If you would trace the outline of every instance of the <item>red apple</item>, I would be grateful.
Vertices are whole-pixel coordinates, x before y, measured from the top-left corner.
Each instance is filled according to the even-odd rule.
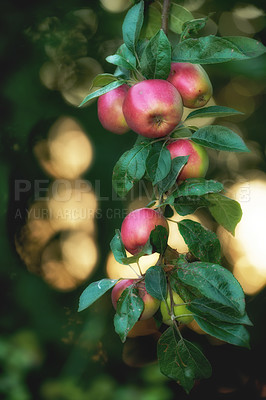
[[[143,80],[130,88],[125,98],[123,105],[123,112],[127,123],[130,128],[137,133],[143,136],[151,138],[157,138],[165,136],[171,132],[181,120],[183,112],[183,106],[181,97],[177,90],[168,81],[157,79]]]
[[[174,86],[179,92],[182,98],[184,106],[190,108],[199,108],[204,106],[208,102],[212,95],[212,85],[208,76],[204,69],[199,64],[183,63],[171,63],[171,71],[169,76],[166,80],[174,85]]]
[[[141,251],[144,246],[148,240],[151,232],[156,226],[160,225],[164,227],[169,230],[168,224],[166,220],[163,215],[156,211],[152,209],[148,208],[142,208],[133,211],[127,215],[122,223],[121,230],[121,238],[123,243],[125,247],[131,254],[135,254]]]
[[[178,183],[188,178],[197,178],[205,176],[208,168],[209,162],[208,154],[205,149],[201,146],[187,139],[179,139],[167,145],[167,148],[169,151],[172,159],[179,156],[185,156],[190,155],[187,164],[183,168],[177,179]]]
[[[122,106],[126,95],[128,91],[129,86],[125,84],[121,86],[106,93],[99,97],[98,102],[98,117],[102,125],[105,129],[117,134],[123,134],[127,132],[129,128],[125,120],[124,115],[122,110]]]
[[[137,279],[123,279],[116,284],[112,291],[111,295],[112,303],[115,309],[117,308],[117,303],[124,290],[130,285],[135,284],[138,291],[139,295],[142,299],[144,303],[144,308],[139,319],[140,320],[146,320],[151,318],[159,308],[160,304],[159,300],[152,297],[146,290],[144,281],[139,281],[139,283]]]

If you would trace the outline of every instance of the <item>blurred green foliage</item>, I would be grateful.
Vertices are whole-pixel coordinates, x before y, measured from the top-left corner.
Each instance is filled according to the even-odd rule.
[[[96,101],[88,107],[80,109],[66,102],[59,89],[50,90],[40,82],[40,71],[44,63],[56,59],[60,63],[71,68],[79,57],[86,56],[96,59],[105,72],[113,72],[113,68],[105,60],[106,55],[113,53],[121,42],[121,26],[125,13],[111,13],[103,9],[97,0],[84,1],[60,0],[56,2],[4,0],[1,7],[1,84],[0,177],[1,289],[0,382],[0,398],[8,400],[95,400],[160,400],[183,399],[188,398],[177,385],[171,383],[159,373],[156,363],[142,368],[135,368],[122,362],[122,345],[113,328],[113,311],[108,294],[85,313],[77,314],[78,298],[85,284],[70,292],[59,292],[49,286],[39,277],[31,274],[15,252],[14,235],[22,221],[14,216],[16,209],[25,205],[29,199],[25,197],[23,205],[17,203],[14,198],[14,179],[48,179],[35,161],[32,151],[32,134],[38,123],[38,136],[46,135],[50,119],[65,115],[75,117],[85,128],[94,146],[94,163],[84,177],[92,182],[98,179],[101,183],[101,196],[110,198],[100,203],[104,216],[110,207],[123,208],[122,200],[112,200],[111,176],[113,167],[119,156],[135,142],[135,136],[130,133],[119,137],[103,130],[97,118]],[[214,375],[210,380],[199,385],[191,395],[191,399],[203,396],[214,399],[227,398],[217,392],[220,387],[232,388],[231,396],[239,396],[243,399],[258,399],[258,385],[266,384],[264,363],[266,355],[265,336],[265,291],[248,300],[248,312],[255,326],[251,330],[252,350],[233,349],[230,345],[222,346],[211,346],[205,339],[190,332],[191,338],[204,346],[214,369]],[[238,63],[220,64],[206,68],[212,80],[217,99],[227,99],[229,103],[220,105],[233,106],[230,96],[224,97],[224,88],[232,79],[241,77],[251,87],[261,87],[247,99],[256,105],[247,119],[235,121],[245,139],[257,143],[259,156],[248,159],[241,164],[242,172],[254,168],[265,172],[265,114],[266,56],[254,60]],[[99,235],[98,240],[100,258],[93,279],[101,278],[105,273],[104,267],[114,229],[120,227],[122,216],[118,216],[111,219],[99,218],[97,222]],[[205,15],[214,11],[213,20],[218,24],[220,15],[226,11],[231,12],[239,2],[230,0],[219,2],[213,0],[205,2],[196,12]],[[73,12],[88,7],[93,10],[98,20],[97,29],[80,26],[71,16]],[[265,30],[261,29],[253,35],[265,44]],[[212,178],[221,174],[220,165],[213,165]],[[222,171],[225,179],[233,177],[228,166]],[[257,0],[251,3],[262,9],[265,2]],[[62,77],[62,87],[67,82]],[[251,4],[248,0],[242,4]]]

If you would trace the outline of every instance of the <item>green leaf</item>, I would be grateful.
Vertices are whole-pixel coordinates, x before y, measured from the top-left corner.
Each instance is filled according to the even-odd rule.
[[[219,182],[212,180],[207,180],[203,178],[188,178],[179,186],[177,191],[175,192],[176,196],[176,197],[189,196],[187,197],[194,196],[201,196],[210,193],[215,193],[220,192],[224,189],[222,184]]]
[[[223,106],[209,106],[203,108],[192,111],[187,117],[186,120],[194,118],[218,117],[224,117],[238,115],[243,115],[243,113],[232,108],[227,107]]]
[[[154,140],[152,137],[152,139],[144,137],[141,135],[137,135],[137,138],[135,143],[134,146],[143,145],[143,146],[146,145],[151,145]]]
[[[106,61],[110,63],[130,70],[135,70],[135,67],[127,62],[123,57],[117,54],[109,56],[106,59]]]
[[[117,66],[117,67],[114,72],[114,74],[117,78],[121,79],[125,79],[127,82],[130,78],[130,72],[129,70],[122,67]]]
[[[154,251],[163,255],[167,247],[168,236],[168,232],[166,228],[160,225],[158,225],[151,231],[150,238],[150,242],[153,247]]]
[[[137,4],[130,8],[125,17],[122,27],[123,39],[125,44],[130,51],[135,55],[136,49],[136,44],[139,38],[141,29],[143,24],[144,14],[144,1],[142,0]]]
[[[180,40],[182,41],[185,39],[186,39],[193,34],[196,34],[205,27],[208,20],[208,17],[203,17],[205,18],[192,19],[184,23],[182,27],[182,31]]]
[[[190,302],[191,303],[187,306],[193,314],[211,321],[216,320],[234,324],[239,324],[252,326],[253,325],[246,313],[244,315],[240,315],[230,308],[210,300],[204,297],[200,298],[196,298]]]
[[[243,325],[229,323],[218,320],[206,320],[205,317],[195,316],[195,319],[199,326],[207,333],[219,339],[227,342],[234,345],[250,348],[249,343],[249,333]]]
[[[221,258],[221,248],[219,240],[216,234],[212,231],[208,230],[199,223],[193,221],[191,220],[185,219],[177,223],[178,227],[181,234],[190,251],[194,256],[202,261],[212,262],[215,263],[219,263]]]
[[[148,208],[152,208],[156,205],[157,201],[158,200],[152,200],[145,206]]]
[[[199,128],[195,126],[188,126],[188,127],[193,133],[197,131]]]
[[[194,287],[204,296],[211,300],[233,309],[233,310],[241,315],[245,314],[245,300],[243,291],[239,283],[230,271],[223,267],[217,264],[204,262],[199,262],[187,263],[180,258],[177,263],[178,267],[177,275],[180,280],[187,285]]]
[[[145,38],[146,39],[139,39],[136,46],[136,54],[138,57],[138,59],[140,59],[149,41],[149,40]]]
[[[235,234],[235,229],[240,220],[242,216],[242,212],[240,204],[238,202],[218,193],[208,194],[209,195],[203,196],[208,200],[209,204],[208,207],[210,212],[216,221],[221,225],[233,235]]]
[[[169,282],[172,289],[182,298],[184,302],[188,303],[187,306],[189,309],[189,304],[196,299],[202,299],[203,297],[201,293],[194,287],[184,284],[179,278],[177,269],[176,269],[171,272],[171,273],[169,277]],[[185,256],[181,254],[180,258],[183,259],[183,262],[187,262]],[[208,301],[210,301],[209,298]]]
[[[191,131],[188,127],[183,126],[175,130],[171,133],[171,137],[174,138],[188,138],[192,136],[192,132]]]
[[[171,46],[169,40],[161,28],[150,40],[144,50],[141,57],[140,62],[140,66],[142,74],[148,79],[167,79],[170,73],[171,67]]]
[[[141,32],[140,37],[145,38],[149,39],[156,34],[161,27],[161,12],[162,8],[161,4],[157,1],[153,2],[155,3],[150,4],[147,10],[146,14],[144,18],[144,23]]]
[[[209,202],[205,198],[197,196],[190,196],[188,197],[179,197],[174,200],[174,207],[176,211],[179,215],[184,216],[191,214],[192,214],[198,209],[204,207],[208,207]]]
[[[162,181],[158,182],[158,185],[157,185],[160,196],[171,188],[176,184],[176,180],[179,174],[184,166],[187,162],[189,156],[182,156],[172,159],[170,172],[168,174]]]
[[[188,303],[187,308],[195,315],[203,317],[207,320],[219,320],[225,322],[236,324],[253,325],[248,316],[246,312],[242,315],[241,315],[232,308],[228,307],[202,296],[199,291],[195,288],[191,286],[186,285],[179,280],[177,273],[177,269],[171,273],[169,278],[170,284],[173,290],[180,295],[183,300]]]
[[[174,49],[172,57],[173,61],[180,62],[187,62],[199,64],[209,64],[225,62],[235,60],[245,60],[259,56],[265,53],[266,49],[263,44],[253,39],[245,37],[227,36],[229,37],[219,37],[211,35],[203,37],[187,39],[179,43]]]
[[[186,340],[180,338],[174,327],[170,327],[162,334],[158,342],[157,350],[159,365],[161,373],[178,382],[185,390],[188,393],[192,388],[196,379],[207,378],[211,376],[212,369],[208,361],[199,349],[194,345]]]
[[[194,18],[190,11],[183,7],[175,3],[172,3],[170,8],[169,21],[169,29],[175,33],[180,34],[181,34],[183,25],[186,22]]]
[[[146,161],[146,170],[154,186],[160,181],[165,178],[170,171],[171,167],[171,156],[169,151],[161,142],[157,142],[152,145]]]
[[[100,74],[95,77],[92,83],[92,87],[90,88],[97,87],[102,87],[107,85],[112,82],[117,81],[118,79],[117,77],[111,74],[107,73],[102,73],[104,74]]]
[[[149,151],[147,145],[137,145],[122,155],[116,164],[113,171],[113,175],[112,179],[113,187],[116,192],[120,197],[124,197],[129,191],[133,187],[134,183],[139,181],[143,177],[145,173],[145,167],[146,161]]]
[[[161,301],[165,300],[166,299],[167,293],[167,283],[165,273],[162,267],[160,266],[154,266],[149,268],[146,272],[145,277],[145,287],[148,293],[153,297]]]
[[[122,259],[122,263],[126,265],[130,265],[129,264],[138,262],[140,257],[147,255],[149,255],[153,253],[153,248],[150,242],[150,238],[145,245],[143,247],[141,251],[133,256],[127,257]]]
[[[235,47],[238,53],[238,55],[243,56],[247,58],[254,58],[259,56],[265,53],[266,51],[266,47],[260,42],[258,40],[242,36],[228,36],[222,38],[227,41],[230,46],[230,42]]]
[[[135,70],[136,68],[136,59],[132,52],[127,48],[125,44],[122,44],[115,55],[108,56],[106,59],[109,63],[125,68],[129,70]]]
[[[113,238],[110,243],[110,246],[116,261],[120,263],[120,264],[124,264],[123,259],[126,258],[126,253],[124,245],[121,238],[121,234],[119,230],[117,230],[119,229],[115,230],[115,234]]]
[[[118,279],[103,279],[96,282],[91,283],[82,293],[80,297],[79,302],[78,312],[82,311],[87,308],[97,300],[110,289],[118,282]]]
[[[86,96],[79,106],[80,107],[86,103],[90,100],[94,98],[98,97],[108,92],[121,86],[126,83],[128,83],[124,80],[117,80],[113,82],[112,82],[97,90],[93,92]]]
[[[214,125],[203,127],[199,129],[192,135],[191,140],[203,146],[209,147],[218,150],[236,152],[249,152],[249,151],[241,137],[234,132],[230,129],[224,126]]]
[[[167,218],[172,218],[174,214],[174,212],[171,206],[167,204],[166,205],[164,211],[164,217]]]
[[[128,333],[133,327],[138,320],[144,308],[144,304],[142,299],[138,296],[138,290],[131,285],[124,290],[117,303],[117,308],[116,313],[114,317],[114,324],[116,333],[120,336],[121,341],[124,343],[126,339]]]

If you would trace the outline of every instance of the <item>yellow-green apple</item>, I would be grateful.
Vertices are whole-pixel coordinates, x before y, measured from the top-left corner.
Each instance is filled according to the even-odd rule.
[[[174,302],[173,312],[176,318],[176,321],[182,323],[187,324],[191,323],[191,322],[194,318],[191,312],[187,309],[186,305],[183,304],[184,302],[181,298],[176,292],[172,291],[173,297],[173,304]],[[169,310],[171,310],[171,300],[169,292],[166,300],[168,307],[166,305],[164,301],[161,302],[160,310],[162,315],[163,322],[168,325],[172,325],[173,323],[172,318],[171,320],[171,315],[168,310],[169,306]]]
[[[122,134],[126,133],[129,129],[127,124],[122,110],[122,106],[126,95],[128,91],[129,86],[125,84],[119,87],[108,92],[100,96],[98,100],[98,117],[102,125],[105,129],[117,134]]]
[[[152,209],[148,208],[141,208],[133,211],[126,216],[122,223],[121,230],[121,238],[124,245],[126,249],[133,255],[139,253],[147,242],[149,238],[151,231],[155,229],[159,225],[164,227],[169,231],[168,223],[162,214]]]
[[[207,104],[212,95],[212,85],[208,76],[206,72],[201,65],[197,64],[185,63],[171,63],[171,71],[167,80],[174,85],[179,92],[182,98],[184,106],[190,108],[198,108],[202,107]]]
[[[174,141],[167,145],[167,148],[169,151],[172,159],[179,156],[185,156],[189,155],[187,163],[183,168],[177,179],[177,182],[181,182],[188,178],[197,178],[205,176],[209,165],[209,160],[208,155],[205,149],[201,146],[195,143],[188,139],[179,139]]]
[[[115,309],[117,308],[117,303],[124,290],[129,286],[134,284],[137,290],[139,295],[144,303],[144,308],[140,316],[139,320],[146,320],[151,318],[156,312],[159,308],[160,304],[159,300],[154,298],[147,292],[144,281],[139,281],[136,279],[123,279],[116,284],[113,289],[111,295],[112,303]]]
[[[183,103],[180,95],[173,85],[165,80],[155,79],[150,79],[139,82],[130,88],[125,98],[123,105],[123,111],[127,124],[132,130],[141,135],[150,138],[157,138],[165,136],[171,132],[178,124],[182,118],[183,110]]]

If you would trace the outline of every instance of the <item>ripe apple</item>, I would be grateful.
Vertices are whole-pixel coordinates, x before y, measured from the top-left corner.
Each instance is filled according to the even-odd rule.
[[[146,320],[151,318],[159,308],[160,304],[159,300],[152,297],[146,290],[144,281],[140,281],[139,283],[137,279],[123,279],[116,284],[113,289],[111,295],[112,303],[115,309],[117,308],[117,304],[118,300],[125,289],[130,285],[135,284],[138,291],[139,295],[142,299],[144,303],[144,308],[140,317],[139,320]]]
[[[188,324],[194,319],[192,314],[191,311],[189,311],[185,305],[177,305],[179,304],[183,304],[184,302],[181,298],[177,293],[173,291],[173,300],[175,305],[173,311],[174,311],[174,315],[178,317],[176,320],[181,323]],[[171,320],[171,316],[168,311],[168,309],[164,301],[162,301],[161,304],[160,308],[163,320],[164,323],[168,325],[172,325],[173,321]],[[166,301],[168,305],[169,309],[171,309],[171,303],[170,294],[168,293]]]
[[[197,320],[194,320],[187,325],[191,330],[192,330],[197,333],[201,335],[206,335],[206,332],[200,327],[196,321]]]
[[[167,80],[174,85],[174,86],[179,92],[182,98],[184,106],[190,108],[199,108],[204,106],[208,102],[212,95],[212,85],[209,78],[207,74],[201,65],[197,64],[185,63],[171,63],[171,71]]]
[[[98,117],[102,125],[105,129],[117,134],[122,134],[126,133],[129,129],[127,124],[122,110],[122,106],[126,95],[128,91],[129,86],[125,84],[119,87],[108,92],[99,97],[98,102]]]
[[[197,178],[205,176],[209,165],[209,160],[208,155],[205,149],[201,146],[187,139],[179,139],[174,141],[167,145],[167,148],[169,151],[172,159],[179,156],[185,156],[190,155],[187,164],[183,168],[177,179],[178,183],[188,178]]]
[[[123,112],[127,123],[130,128],[137,133],[143,136],[151,138],[157,138],[165,136],[171,132],[181,120],[183,112],[183,103],[180,95],[173,85],[164,80],[155,79],[141,81],[130,88],[125,98],[123,105]]]
[[[123,221],[121,228],[121,238],[124,245],[126,249],[133,255],[139,253],[148,240],[151,232],[156,226],[160,225],[164,227],[169,231],[168,223],[162,214],[152,209],[148,208],[140,208],[129,213]]]
[[[128,333],[127,337],[134,338],[132,337],[147,336],[158,332],[158,328],[156,322],[154,318],[149,318],[149,319],[137,321],[133,327]]]

